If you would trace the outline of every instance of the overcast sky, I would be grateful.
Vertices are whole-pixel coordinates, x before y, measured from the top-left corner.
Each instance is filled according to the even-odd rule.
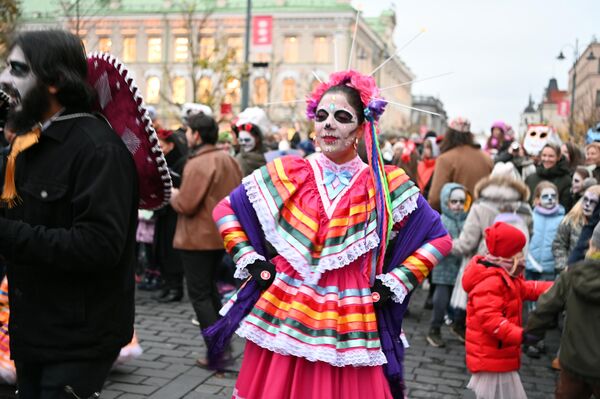
[[[557,77],[560,89],[566,90],[569,69],[573,61],[573,48],[578,38],[581,53],[595,34],[600,41],[600,0],[361,0],[354,3],[369,3],[369,8],[363,7],[365,15],[372,16],[386,8],[395,7],[397,20],[395,43],[400,47],[418,33],[421,28],[428,30],[399,54],[419,79],[452,71],[451,75],[413,85],[412,94],[435,95],[441,99],[450,117],[461,115],[471,119],[473,131],[488,130],[493,121],[501,119],[518,129],[519,114],[526,107],[530,92],[537,104],[550,77]],[[556,57],[565,44],[564,51],[567,60],[557,61]]]

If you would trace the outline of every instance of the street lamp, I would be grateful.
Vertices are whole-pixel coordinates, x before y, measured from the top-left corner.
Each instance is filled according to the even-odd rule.
[[[242,111],[248,107],[249,99],[249,79],[250,73],[249,66],[250,40],[251,20],[252,16],[251,14],[252,4],[252,0],[247,0],[246,9],[245,41],[244,52],[244,64],[241,76],[241,88],[242,90],[241,107],[240,111]]]
[[[573,59],[573,65],[572,67],[573,71],[572,86],[571,99],[569,121],[569,130],[571,135],[575,134],[574,133],[574,107],[575,101],[576,79],[576,68],[579,58],[578,39],[576,39],[575,46],[569,45],[571,44],[564,45],[557,57],[558,60],[565,60],[566,58],[563,53],[562,49],[566,47],[570,47],[574,50]],[[592,50],[586,58],[587,61],[597,60]]]

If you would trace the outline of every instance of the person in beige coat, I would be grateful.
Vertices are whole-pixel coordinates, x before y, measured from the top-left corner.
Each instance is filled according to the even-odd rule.
[[[223,242],[212,217],[212,212],[217,203],[224,198],[241,183],[242,176],[240,168],[235,159],[215,146],[218,136],[218,126],[212,117],[200,113],[189,118],[186,135],[192,152],[183,170],[182,182],[179,190],[174,189],[170,202],[178,216],[176,229],[172,245],[180,251],[189,297],[201,327],[205,328],[216,322],[221,304],[215,281],[216,273],[224,254]]]
[[[472,193],[478,181],[490,175],[493,167],[493,162],[489,156],[483,152],[475,142],[473,135],[470,131],[470,122],[464,118],[455,118],[449,122],[448,130],[440,146],[441,154],[437,159],[428,196],[428,201],[432,208],[440,211],[440,195],[442,187],[448,182],[455,182],[465,187],[468,192]]]
[[[495,222],[497,218],[509,218],[514,215],[514,220],[502,220],[521,228],[528,239],[532,228],[532,210],[528,202],[530,194],[529,190],[523,182],[507,175],[493,175],[480,181],[475,187],[474,196],[476,200],[472,206],[459,237],[453,241],[452,255],[469,256],[476,254],[484,255],[488,253],[484,238],[484,230]]]

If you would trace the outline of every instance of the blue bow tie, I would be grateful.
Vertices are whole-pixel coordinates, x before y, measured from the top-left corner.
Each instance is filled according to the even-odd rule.
[[[352,173],[346,170],[343,170],[336,172],[325,168],[324,173],[324,185],[328,185],[332,184],[336,177],[337,177],[340,183],[345,186],[349,186],[351,180],[353,176]]]

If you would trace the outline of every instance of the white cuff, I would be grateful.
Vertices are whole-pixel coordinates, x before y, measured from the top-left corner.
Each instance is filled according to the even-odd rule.
[[[392,297],[391,298],[394,302],[398,303],[402,303],[408,293],[406,287],[398,280],[392,276],[388,273],[389,274],[381,274],[376,276],[377,279],[381,281],[383,285],[390,289],[392,293]]]
[[[265,257],[261,255],[254,251],[252,251],[245,254],[237,261],[236,266],[236,270],[234,273],[234,277],[240,279],[247,279],[250,275],[246,267],[251,264],[258,260],[265,261]]]

